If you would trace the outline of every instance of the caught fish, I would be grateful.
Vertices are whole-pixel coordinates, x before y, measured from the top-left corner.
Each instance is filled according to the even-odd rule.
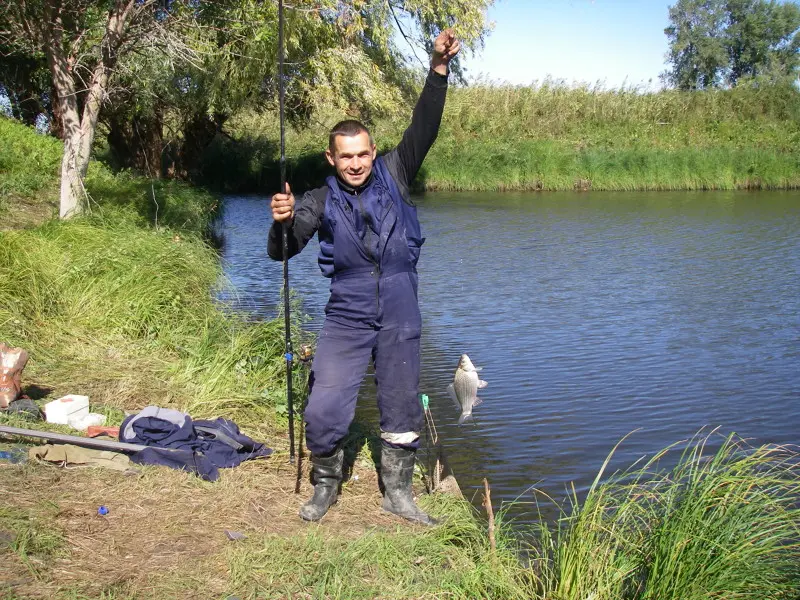
[[[480,379],[478,375],[480,368],[476,368],[471,361],[467,354],[462,354],[455,372],[453,383],[448,385],[448,392],[460,412],[459,424],[472,420],[472,413],[473,407],[481,403],[481,399],[477,395],[477,390],[488,386],[487,382]]]

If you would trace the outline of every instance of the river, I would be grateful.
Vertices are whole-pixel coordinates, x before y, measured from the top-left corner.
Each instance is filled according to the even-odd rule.
[[[534,487],[560,500],[573,484],[579,495],[586,490],[615,444],[628,434],[614,455],[610,469],[622,468],[671,444],[690,438],[702,428],[737,434],[759,443],[798,443],[800,434],[800,192],[592,193],[429,193],[417,199],[425,241],[419,265],[423,329],[421,391],[430,396],[433,414],[449,460],[465,494],[478,504],[484,476],[490,481],[494,504],[516,501],[511,514],[524,521],[533,513]],[[266,257],[266,236],[271,220],[265,198],[227,197],[222,225],[225,273],[235,287],[237,307],[265,319],[275,317],[282,284],[282,265]],[[303,300],[311,330],[320,329],[329,282],[318,273],[316,239],[290,263],[290,284]],[[487,382],[473,424],[457,425],[458,413],[445,392],[459,358],[466,351]],[[374,384],[368,377],[359,400],[359,419],[376,421]]]

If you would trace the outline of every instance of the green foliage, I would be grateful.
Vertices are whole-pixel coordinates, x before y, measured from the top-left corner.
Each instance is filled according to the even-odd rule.
[[[199,172],[195,160],[230,116],[245,107],[276,109],[278,102],[278,19],[276,3],[256,0],[221,0],[213,2],[178,1],[134,3],[121,50],[114,53],[101,121],[120,165],[157,176],[164,162],[181,177],[190,178]],[[455,2],[424,0],[400,3],[299,0],[285,6],[285,56],[286,114],[295,124],[307,123],[319,108],[334,106],[367,120],[397,111],[410,90],[415,76],[408,68],[409,60],[395,42],[397,27],[423,32],[429,37],[445,26],[453,26],[466,48],[478,47],[487,31],[486,10],[495,0],[462,0]],[[51,2],[17,4],[0,14],[0,56],[0,77],[7,62],[31,61],[53,51],[49,26],[53,19]],[[67,25],[52,32],[64,36],[62,49],[73,73],[92,73],[100,59],[108,2],[96,0],[78,0],[59,6],[60,19]],[[76,85],[79,102],[85,100],[87,85]]]
[[[679,89],[703,89],[724,84],[735,85],[744,78],[764,78],[772,81],[783,78],[795,79],[800,61],[800,6],[793,2],[778,2],[774,0],[679,0],[669,10],[670,24],[665,30],[670,45],[669,58],[671,68],[664,76],[665,80]]]
[[[30,196],[52,187],[58,177],[63,149],[61,143],[56,139],[36,134],[32,129],[6,117],[0,116],[0,140],[2,140],[2,152],[0,152],[0,198],[15,196]]]
[[[664,30],[669,40],[669,59],[672,69],[665,77],[669,83],[680,89],[702,89],[718,85],[722,79],[722,71],[727,62],[727,55],[723,38],[725,18],[722,0],[680,0],[668,10],[671,24]]]
[[[582,504],[573,496],[571,509],[563,515],[554,528],[542,521],[537,528],[531,554],[533,568],[541,581],[541,597],[564,600],[592,598],[599,600],[690,600],[704,598],[743,598],[762,599],[795,598],[800,590],[800,577],[796,568],[800,555],[797,531],[800,524],[800,506],[796,503],[800,493],[800,455],[791,448],[771,446],[751,447],[733,436],[721,440],[712,434],[663,450],[640,467],[617,473],[602,481],[610,455]],[[681,453],[676,466],[667,472],[658,465],[676,452]]]
[[[395,44],[397,26],[434,33],[441,27],[453,24],[466,47],[479,46],[487,30],[484,11],[494,0],[473,0],[451,3],[417,0],[405,3],[313,1],[303,0],[285,8],[285,110],[290,123],[307,127],[319,114],[332,108],[367,121],[399,112],[413,93],[414,71],[408,69],[409,61]],[[279,92],[276,4],[252,1],[203,5],[199,18],[203,26],[195,31],[189,45],[198,49],[203,61],[184,65],[177,76],[168,72],[162,74],[172,92],[160,95],[171,120],[182,123],[184,143],[191,139],[185,124],[197,116],[213,115],[218,129],[243,109],[277,111]],[[238,150],[230,141],[219,136],[200,145],[212,145],[204,158],[184,166],[191,180],[229,190],[241,189],[244,183],[254,190],[265,177],[263,154],[274,154],[276,144],[259,151]],[[228,173],[227,183],[220,183],[219,173]],[[239,160],[243,152],[248,156]]]
[[[789,188],[800,186],[800,159],[796,151],[800,138],[800,92],[789,82],[758,86],[743,85],[726,90],[648,92],[634,87],[609,90],[600,85],[571,87],[559,82],[547,81],[529,86],[501,86],[480,84],[450,90],[439,136],[424,164],[417,186],[431,190],[573,190]],[[247,113],[230,120],[229,127],[238,141],[228,140],[207,164],[215,186],[238,185],[239,189],[264,193],[277,187],[276,120],[269,114]],[[294,190],[301,191],[318,185],[329,172],[323,156],[328,129],[342,114],[331,111],[319,115],[320,123],[290,132],[287,137],[288,177]],[[382,152],[398,143],[410,117],[406,115],[377,120],[371,129]],[[262,160],[270,160],[265,167],[257,168]],[[237,174],[229,180],[225,172]]]
[[[12,116],[26,124],[31,126],[35,125],[36,119],[43,112],[51,110],[50,95],[50,77],[45,58],[43,54],[23,55],[16,54],[5,44],[0,39],[0,94],[6,97],[10,106]],[[3,21],[0,17],[0,28]]]
[[[320,10],[305,11],[299,6],[289,13],[287,24],[287,61],[295,64],[288,70],[290,90],[295,89],[294,97],[303,99],[313,111],[334,107],[340,110],[353,112],[366,121],[376,116],[395,113],[401,105],[400,91],[410,92],[408,72],[404,69],[409,63],[395,43],[397,28],[405,25],[405,29],[419,29],[422,37],[416,44],[429,50],[433,36],[443,27],[452,26],[466,47],[473,48],[481,44],[487,29],[484,13],[494,0],[471,0],[459,2],[445,2],[422,0],[400,3],[383,3],[360,0],[345,4],[331,0],[325,0]],[[310,3],[318,8],[319,2]]]
[[[753,78],[763,75],[778,76],[787,75],[792,78],[796,76],[800,60],[798,53],[800,49],[800,5],[794,2],[771,2],[748,0],[729,0],[728,5],[730,20],[727,30],[730,65],[729,81],[733,86],[742,78]]]

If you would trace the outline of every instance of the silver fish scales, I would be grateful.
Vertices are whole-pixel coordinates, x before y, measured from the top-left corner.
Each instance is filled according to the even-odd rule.
[[[481,399],[477,395],[477,390],[488,386],[487,382],[480,379],[478,375],[479,368],[475,367],[467,354],[462,354],[455,372],[453,382],[448,385],[448,392],[460,412],[459,425],[471,420],[473,407],[481,403]]]

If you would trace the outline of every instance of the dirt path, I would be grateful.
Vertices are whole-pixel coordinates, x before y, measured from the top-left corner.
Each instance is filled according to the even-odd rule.
[[[240,542],[229,540],[225,530],[246,535],[289,537],[315,527],[321,536],[355,537],[377,528],[393,528],[403,521],[380,510],[381,497],[374,467],[368,460],[357,459],[340,501],[323,520],[324,526],[302,522],[296,512],[312,491],[304,468],[299,495],[295,493],[296,468],[288,463],[285,453],[264,459],[246,462],[234,469],[223,469],[218,482],[204,482],[192,475],[162,467],[146,467],[133,474],[94,468],[65,468],[39,464],[0,466],[0,504],[7,521],[0,520],[0,597],[51,598],[67,590],[77,590],[88,597],[100,597],[105,589],[137,589],[137,597],[161,575],[166,577],[178,571],[202,580],[202,587],[210,598],[224,593],[227,566],[222,553],[224,546]],[[52,552],[34,551],[49,539],[47,534],[54,536]],[[20,549],[20,536],[30,536],[27,549]],[[17,531],[9,531],[8,520],[18,523]],[[108,508],[106,516],[97,515],[100,505]]]

